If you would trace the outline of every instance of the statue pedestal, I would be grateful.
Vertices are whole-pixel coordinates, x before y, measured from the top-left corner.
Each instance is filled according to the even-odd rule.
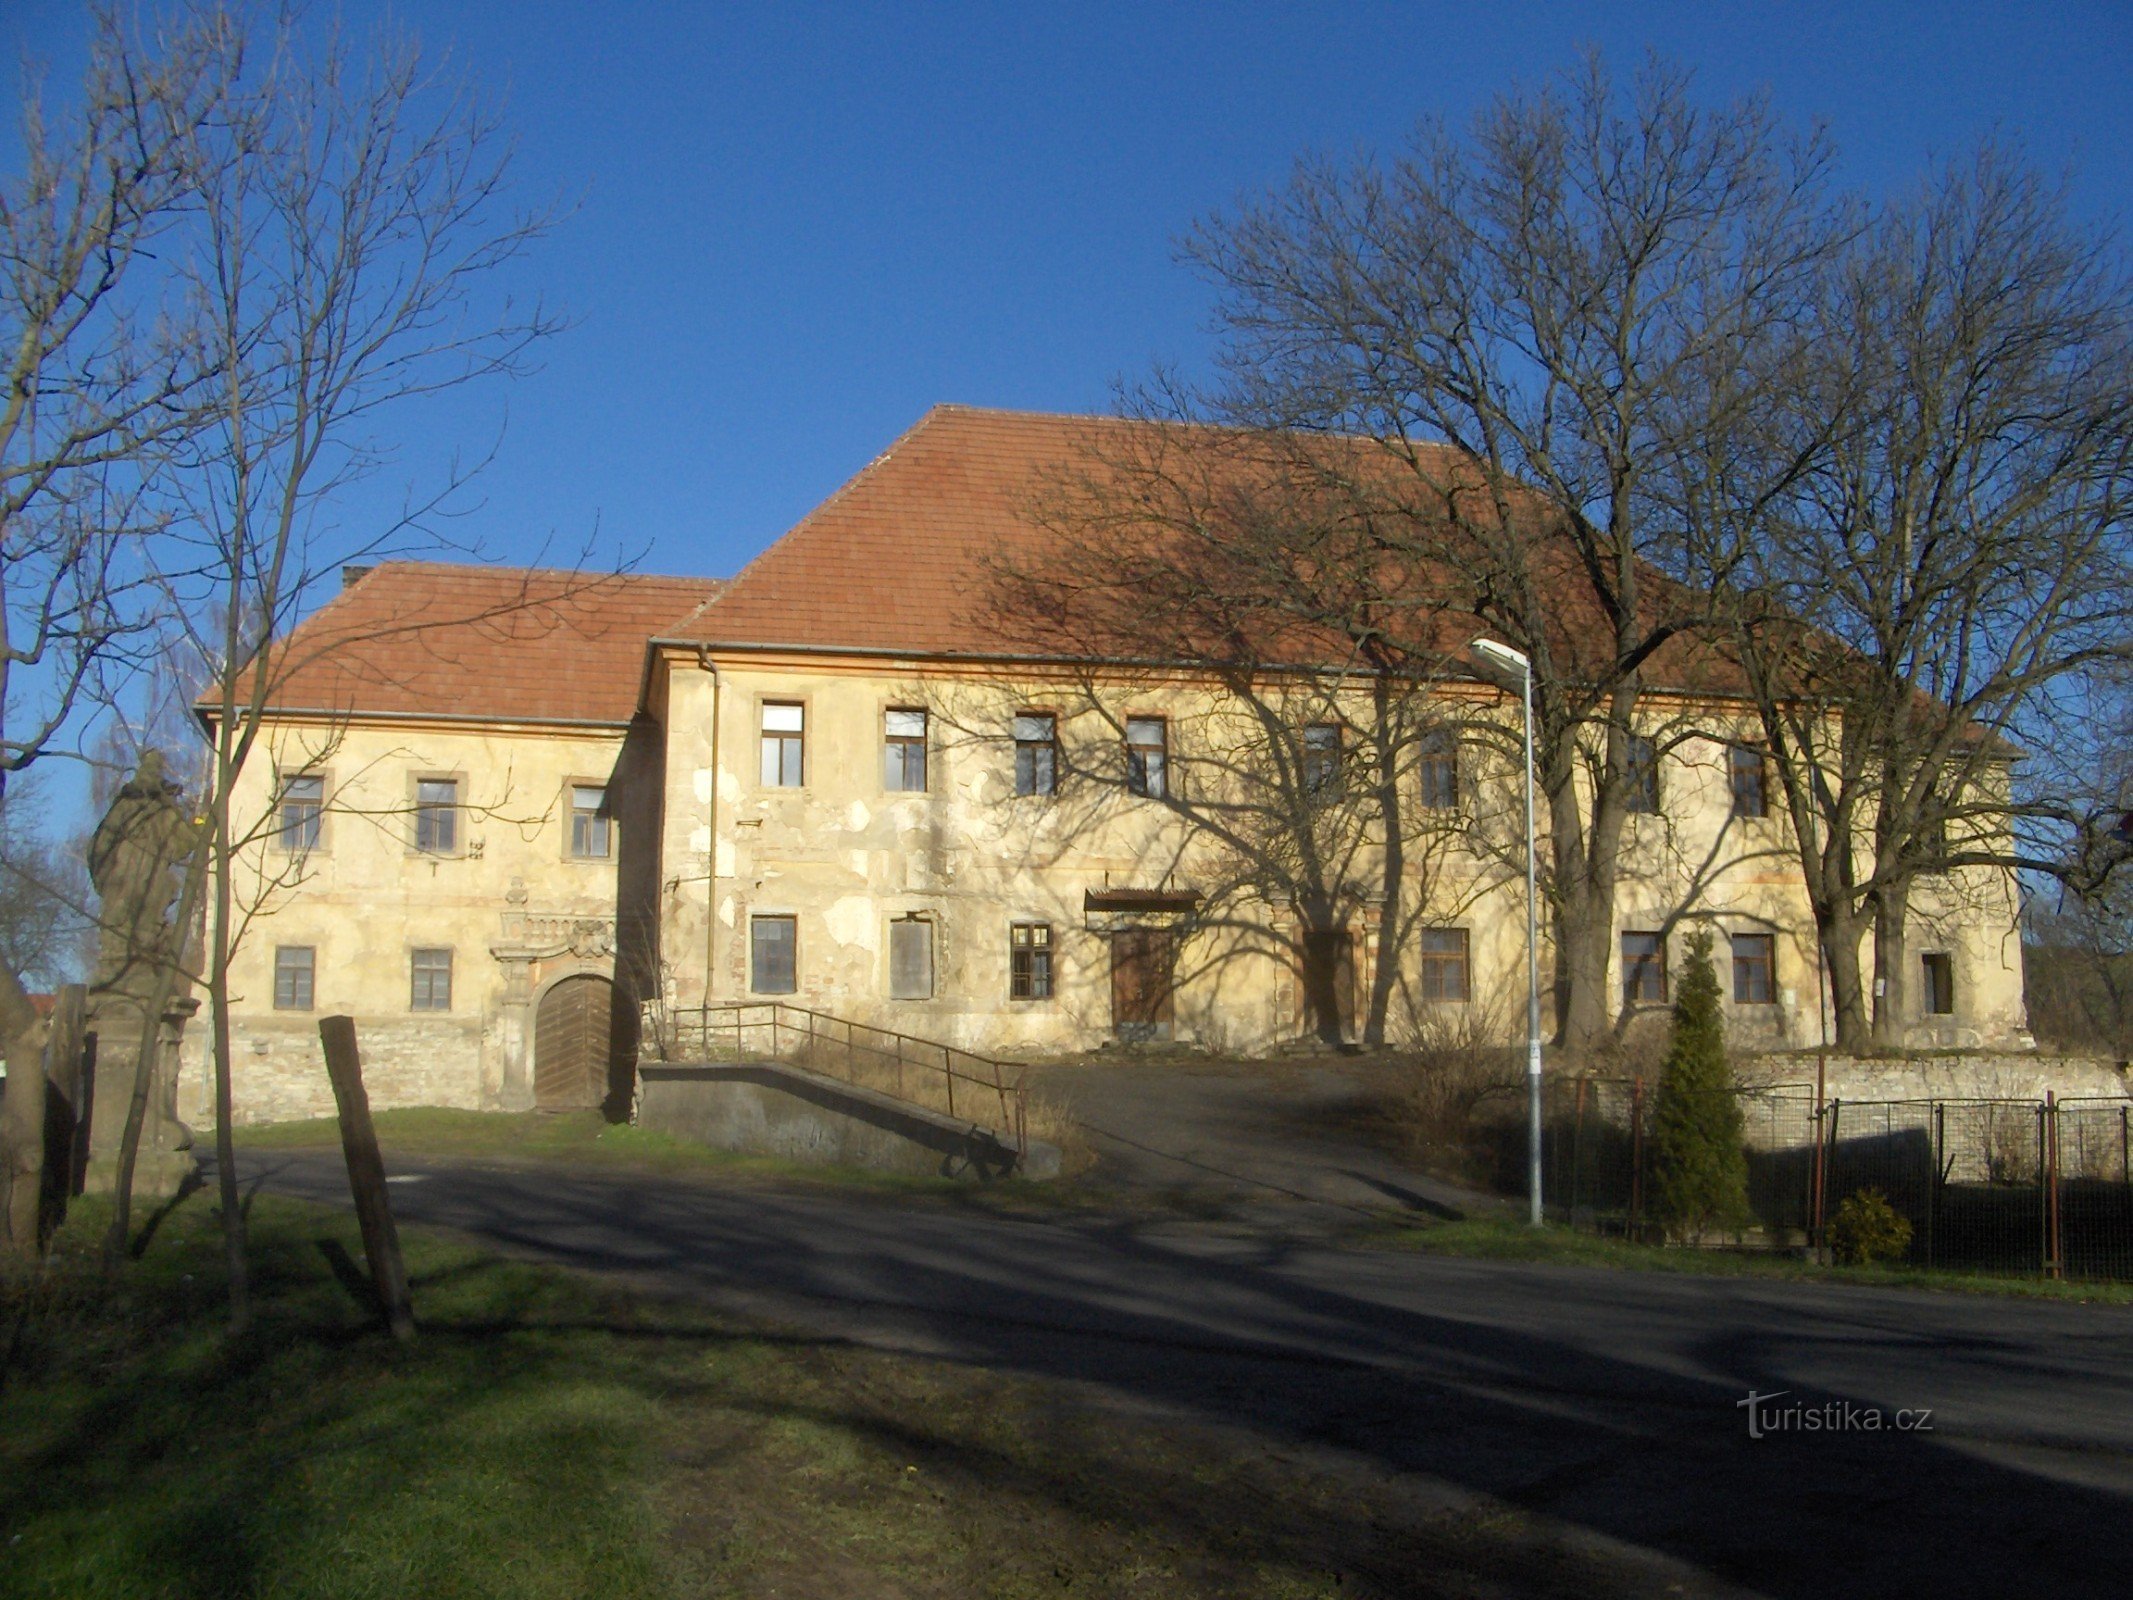
[[[142,1037],[140,1002],[115,992],[92,994],[86,1031],[96,1034],[96,1072],[89,1160],[83,1180],[86,1193],[110,1193],[115,1191],[120,1152],[132,1097]],[[168,1199],[197,1171],[192,1130],[175,1115],[180,1042],[185,1026],[200,1006],[196,998],[173,1000],[157,1028],[156,1058],[134,1173],[132,1192],[135,1201]]]

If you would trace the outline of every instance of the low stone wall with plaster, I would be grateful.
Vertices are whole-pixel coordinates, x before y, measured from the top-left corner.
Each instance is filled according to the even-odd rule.
[[[2049,1092],[2061,1099],[2128,1096],[2133,1093],[2133,1076],[2119,1063],[2094,1058],[2045,1055],[2032,1052],[1963,1052],[1891,1059],[1857,1058],[1832,1054],[1826,1058],[1825,1096],[1851,1101],[2012,1099],[2041,1101]],[[1797,1085],[1811,1090],[1816,1080],[1817,1057],[1812,1053],[1736,1057],[1735,1078],[1744,1086]]]
[[[484,1031],[479,1018],[357,1018],[357,1032],[367,1096],[373,1111],[417,1107],[493,1109],[495,1091],[483,1081]],[[246,1018],[233,1035],[233,1125],[327,1118],[337,1112],[313,1014],[283,1022]],[[179,1118],[198,1131],[215,1127],[212,1065],[205,1011],[186,1029],[177,1101]]]
[[[784,1063],[644,1063],[640,1066],[636,1124],[724,1150],[774,1155],[810,1164],[839,1165],[919,1175],[1046,1178],[1058,1175],[1060,1151],[1036,1140],[1018,1165],[1013,1148],[992,1132],[874,1091]]]

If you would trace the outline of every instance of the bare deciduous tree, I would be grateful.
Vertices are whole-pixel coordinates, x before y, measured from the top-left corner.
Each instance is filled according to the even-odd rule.
[[[1988,150],[1888,208],[1834,277],[1818,314],[1820,363],[1745,451],[1807,465],[1778,496],[1747,494],[1718,475],[1684,509],[1729,600],[1730,648],[1751,682],[1817,922],[1841,1047],[1899,1047],[1911,1017],[1906,938],[1924,882],[1931,898],[2012,894],[2012,872],[2079,872],[2070,837],[2093,832],[2100,814],[2053,748],[2090,748],[2081,685],[2133,651],[2133,284],[2108,242],[2075,229],[2046,185],[2005,151]],[[1861,952],[1870,935],[1876,977],[1869,997]],[[2015,770],[2026,745],[2043,758]]]
[[[25,74],[21,174],[0,184],[0,354],[6,370],[0,401],[0,784],[44,757],[143,636],[148,614],[139,551],[160,477],[199,422],[202,384],[213,367],[172,279],[157,258],[198,190],[190,153],[196,135],[221,112],[239,57],[239,41],[220,16],[189,18],[144,49],[111,12],[96,12],[80,94],[67,111],[47,118],[34,74]],[[42,1133],[30,1102],[41,1097],[42,1033],[17,970],[0,966],[0,1040],[12,1068],[3,1173],[12,1185],[7,1244],[18,1251],[36,1247],[35,1197]]]
[[[174,484],[174,516],[157,543],[157,575],[181,649],[200,664],[211,753],[201,849],[189,870],[185,904],[206,903],[204,956],[232,1326],[249,1319],[243,1227],[232,1155],[231,962],[250,917],[277,884],[259,885],[252,904],[240,903],[238,861],[273,825],[272,814],[233,815],[239,781],[256,752],[279,684],[305,663],[277,644],[345,565],[446,546],[432,517],[465,482],[462,470],[382,525],[345,527],[334,513],[336,496],[384,462],[375,427],[387,407],[518,370],[557,324],[540,306],[518,307],[500,292],[496,274],[544,232],[545,218],[514,208],[507,189],[511,150],[497,115],[457,83],[436,78],[413,43],[387,33],[362,49],[335,32],[314,50],[285,25],[235,89],[228,114],[195,131],[191,161],[202,177],[186,263],[214,357],[212,423]],[[333,635],[315,648],[344,648],[358,641]],[[403,618],[410,631],[445,619]]]
[[[1817,285],[1849,222],[1830,196],[1826,144],[1788,136],[1757,99],[1710,111],[1693,100],[1684,75],[1653,63],[1621,94],[1595,60],[1557,86],[1496,100],[1464,138],[1427,126],[1396,162],[1305,163],[1286,189],[1197,228],[1185,252],[1218,286],[1227,384],[1204,408],[1219,419],[1293,433],[1348,434],[1377,442],[1382,460],[1371,470],[1328,480],[1353,496],[1378,545],[1429,576],[1451,606],[1532,659],[1563,1043],[1582,1050],[1606,1039],[1612,1006],[1607,981],[1637,739],[1653,735],[1652,674],[1695,688],[1696,653],[1683,645],[1705,622],[1706,596],[1667,578],[1687,565],[1678,502],[1695,479],[1787,384],[1810,345]],[[1800,464],[1769,458],[1757,494],[1776,494]]]

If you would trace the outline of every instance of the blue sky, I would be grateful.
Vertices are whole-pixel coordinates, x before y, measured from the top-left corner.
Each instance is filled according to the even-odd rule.
[[[1872,189],[1900,183],[1993,130],[2020,135],[2046,170],[2067,171],[2082,214],[2117,221],[2133,174],[2133,8],[2120,5],[1506,4],[887,6],[581,4],[430,0],[395,13],[509,103],[525,193],[571,203],[553,237],[516,277],[577,319],[531,379],[404,415],[402,475],[422,478],[447,440],[478,453],[502,430],[502,446],[462,527],[506,559],[596,538],[603,557],[640,554],[648,571],[730,573],[939,401],[1060,410],[1102,409],[1113,381],[1166,359],[1191,371],[1205,358],[1206,291],[1172,261],[1172,238],[1200,214],[1280,179],[1302,150],[1390,149],[1423,114],[1460,120],[1502,86],[1558,71],[1589,41],[1625,71],[1653,49],[1691,66],[1714,99],[1763,86],[1787,118],[1830,124],[1853,180]],[[0,24],[0,44],[64,58],[82,30],[78,6],[19,0]]]

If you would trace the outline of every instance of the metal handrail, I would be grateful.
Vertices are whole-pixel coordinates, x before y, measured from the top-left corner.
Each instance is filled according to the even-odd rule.
[[[822,1046],[841,1047],[849,1081],[856,1082],[855,1055],[863,1054],[895,1065],[898,1097],[903,1098],[905,1067],[939,1074],[945,1083],[949,1116],[957,1117],[956,1084],[963,1083],[997,1098],[1002,1130],[1010,1134],[1020,1155],[1028,1154],[1026,1094],[1021,1071],[1010,1064],[960,1048],[780,1001],[751,1001],[704,1005],[682,1015],[695,1017],[704,1048],[708,1051],[714,1039],[731,1035],[736,1059],[746,1056],[745,1035],[752,1030],[769,1029],[771,1059],[782,1059],[784,1038],[789,1035],[795,1048],[805,1048],[810,1066],[822,1071]],[[977,1072],[959,1067],[958,1062],[971,1064]]]

